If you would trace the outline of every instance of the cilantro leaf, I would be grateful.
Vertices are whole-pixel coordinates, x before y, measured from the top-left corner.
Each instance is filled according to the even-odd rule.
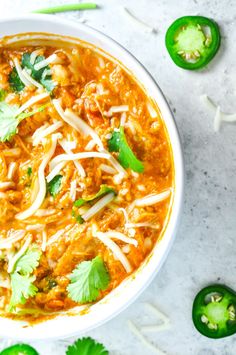
[[[114,189],[110,187],[105,184],[101,184],[100,187],[99,191],[94,195],[84,198],[77,199],[74,203],[75,208],[76,207],[80,207],[86,203],[87,202],[92,202],[96,199],[103,196],[104,195],[110,192],[114,192],[115,193]]]
[[[23,82],[21,80],[17,72],[15,66],[9,76],[9,82],[11,87],[15,92],[19,92],[23,90],[25,86]]]
[[[79,339],[75,341],[73,345],[68,346],[67,350],[66,351],[66,355],[109,355],[109,353],[102,344],[98,343],[90,337],[86,337],[86,338]]]
[[[4,89],[0,88],[0,101],[3,101],[5,98],[7,94],[7,93]]]
[[[19,121],[16,117],[16,115],[18,107],[16,106],[11,106],[4,102],[0,102],[0,141],[3,142],[10,140],[11,137],[16,134]]]
[[[44,109],[46,105],[44,105],[33,111],[25,113],[24,112],[17,116],[18,105],[10,105],[5,102],[0,102],[0,142],[2,142],[9,141],[17,132],[17,128],[19,124],[22,120],[35,114],[43,110],[45,110]]]
[[[13,272],[10,276],[11,280],[11,289],[12,293],[9,306],[9,312],[14,311],[16,305],[21,304],[25,304],[27,299],[34,296],[38,291],[37,287],[33,283],[36,278],[34,275],[30,276],[39,264],[39,260],[41,256],[41,252],[37,248],[36,246],[33,246],[24,253],[17,261]]]
[[[36,268],[39,264],[39,260],[41,256],[41,252],[39,251],[37,247],[32,247],[32,248],[27,250],[25,254],[18,260],[15,266],[15,272],[18,272],[23,275],[28,275],[32,273]]]
[[[61,175],[57,175],[48,183],[47,187],[48,191],[52,197],[53,195],[54,199],[58,193],[59,193],[61,185],[61,183],[63,176]]]
[[[34,282],[36,278],[35,276],[21,275],[19,273],[15,272],[16,273],[11,274],[11,287],[12,293],[10,302],[9,307],[9,313],[13,311],[16,305],[21,304],[25,304],[27,299],[31,297],[35,296],[38,290],[36,286],[32,283]]]
[[[50,70],[50,69],[49,65],[41,69],[37,70],[36,70],[34,66],[38,63],[45,59],[45,57],[43,56],[37,56],[35,61],[32,65],[30,61],[31,55],[30,53],[24,53],[22,57],[22,66],[30,70],[31,71],[31,75],[33,78],[34,79],[42,84],[48,92],[50,92],[55,88],[55,84],[52,79],[52,76],[50,75],[46,75],[46,77],[43,76],[44,71],[46,70]]]
[[[93,259],[89,261],[80,262],[69,277],[71,282],[67,287],[68,295],[73,301],[81,303],[93,302],[98,298],[100,290],[105,290],[108,286],[110,279],[109,274],[101,257],[99,255]]]
[[[141,161],[137,159],[137,158],[132,151],[128,144],[125,136],[124,129],[123,127],[120,127],[119,131],[114,131],[111,138],[108,141],[108,147],[110,152],[119,152],[118,159],[121,164],[124,168],[130,168],[134,171],[140,173],[144,172],[144,167]]]

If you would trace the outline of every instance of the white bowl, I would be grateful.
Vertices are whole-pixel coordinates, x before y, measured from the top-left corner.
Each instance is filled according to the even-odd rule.
[[[70,316],[65,312],[53,319],[45,321],[41,323],[26,327],[24,322],[9,320],[11,319],[0,318],[0,337],[10,337],[15,339],[28,340],[62,338],[74,335],[79,335],[100,325],[114,317],[132,303],[149,284],[161,267],[167,255],[174,240],[180,215],[183,198],[184,175],[183,170],[183,159],[180,141],[175,122],[170,109],[160,89],[153,79],[143,66],[125,49],[113,40],[96,30],[84,25],[52,16],[46,15],[27,15],[19,18],[11,18],[0,21],[0,37],[9,36],[21,33],[40,32],[52,33],[66,36],[77,37],[98,47],[110,54],[125,65],[143,85],[147,92],[157,103],[167,128],[173,152],[175,171],[175,187],[172,208],[170,212],[169,220],[161,240],[156,245],[151,254],[134,275],[128,278],[118,287],[114,290],[102,300],[91,307],[88,313],[81,315],[79,314],[80,306],[71,311],[77,315]]]

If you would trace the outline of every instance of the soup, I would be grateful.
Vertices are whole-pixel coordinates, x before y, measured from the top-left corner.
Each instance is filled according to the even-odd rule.
[[[174,170],[171,148],[164,122],[156,105],[137,81],[119,62],[83,42],[72,45],[63,41],[57,43],[41,41],[33,45],[27,42],[12,46],[2,44],[0,48],[0,243],[0,305],[1,315],[18,318],[39,320],[45,314],[50,316],[78,305],[91,304],[100,300],[115,288],[126,278],[134,273],[148,256],[164,231],[170,210],[173,193]]]

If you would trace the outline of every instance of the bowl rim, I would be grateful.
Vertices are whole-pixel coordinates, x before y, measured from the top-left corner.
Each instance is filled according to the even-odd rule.
[[[153,262],[148,275],[146,275],[145,280],[138,286],[136,291],[131,293],[128,297],[119,304],[114,311],[111,311],[105,316],[100,317],[101,319],[94,321],[90,325],[78,330],[75,326],[73,331],[65,329],[59,331],[55,334],[38,332],[37,323],[32,327],[30,333],[26,329],[17,331],[14,335],[14,340],[33,340],[54,339],[70,337],[76,335],[81,335],[107,322],[116,316],[124,310],[139,297],[152,281],[160,269],[166,258],[174,241],[179,223],[183,205],[184,187],[184,169],[183,152],[179,134],[173,114],[167,101],[162,91],[152,76],[140,61],[124,47],[115,40],[98,30],[91,27],[86,24],[79,23],[72,19],[69,20],[51,15],[33,14],[9,17],[0,20],[0,26],[5,23],[19,21],[38,21],[39,23],[45,21],[52,24],[62,25],[69,28],[74,28],[76,32],[82,31],[88,33],[97,40],[105,43],[110,47],[115,49],[123,54],[132,64],[138,71],[140,75],[133,74],[137,79],[139,83],[143,84],[139,77],[141,75],[145,77],[152,91],[152,98],[156,101],[159,108],[166,127],[172,149],[175,171],[175,189],[174,200],[172,204],[172,210],[169,217],[168,224],[163,234],[161,241],[156,244],[160,244],[164,241],[164,251],[160,260]],[[12,334],[9,335],[9,328],[6,330],[0,327],[0,336],[6,338],[12,338]],[[141,270],[141,274],[145,268],[148,269],[147,262]],[[32,32],[30,31],[16,32],[16,34]],[[156,252],[154,251],[149,260],[154,259],[153,254]],[[108,49],[108,55],[114,58],[113,54],[110,54]],[[165,120],[168,116],[168,128]],[[74,38],[79,38],[79,34],[77,33]],[[149,89],[144,85],[148,94]],[[100,45],[96,46],[104,51]],[[54,34],[53,29],[50,33]],[[48,322],[53,320],[49,320],[42,323]],[[60,318],[58,316],[54,321]],[[122,63],[125,67],[130,68]],[[170,238],[167,239],[168,233]],[[170,137],[170,129],[172,137]],[[77,316],[73,316],[75,319]],[[126,281],[125,279],[122,284]]]

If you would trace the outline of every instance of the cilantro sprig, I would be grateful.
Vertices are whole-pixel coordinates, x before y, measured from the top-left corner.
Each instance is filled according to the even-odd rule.
[[[114,131],[111,138],[108,141],[108,147],[110,152],[119,152],[118,159],[121,164],[124,168],[129,168],[136,172],[141,173],[144,171],[144,167],[141,161],[137,159],[133,152],[129,146],[125,136],[124,129],[122,126],[118,131]]]
[[[81,303],[93,302],[97,299],[101,290],[105,290],[108,286],[110,281],[110,277],[105,265],[101,257],[99,255],[93,259],[89,261],[84,261],[77,265],[77,266],[69,277],[70,283],[67,287],[68,295],[73,301]]]
[[[5,102],[0,102],[0,142],[2,142],[9,141],[17,132],[18,125],[19,125],[22,120],[44,110],[45,106],[46,105],[44,105],[33,111],[25,113],[21,113],[20,115],[16,115],[19,107],[16,105],[10,105]]]
[[[66,355],[109,355],[109,353],[105,348],[103,344],[97,342],[93,339],[89,337],[79,339],[75,341],[73,345],[67,347]]]
[[[56,175],[47,185],[47,189],[51,196],[53,196],[55,198],[56,196],[59,192],[61,187],[61,183],[63,176],[61,175]]]
[[[34,275],[32,275],[33,272],[39,264],[39,260],[41,256],[41,252],[34,246],[26,251],[26,253],[21,256],[16,263],[13,271],[10,275],[11,283],[11,289],[12,293],[8,309],[10,313],[13,312],[16,306],[20,304],[25,304],[29,297],[34,297],[38,291],[37,287],[33,284],[36,278]]]
[[[45,56],[37,56],[33,65],[30,61],[31,55],[31,53],[24,53],[22,57],[22,61],[21,64],[22,68],[25,68],[29,70],[31,75],[33,79],[41,83],[48,92],[52,92],[55,87],[55,84],[50,73],[45,76],[43,74],[45,70],[48,71],[50,70],[49,64],[45,67],[38,70],[35,69],[35,65],[43,60],[45,60]],[[23,90],[25,86],[23,82],[21,80],[16,70],[16,68],[13,68],[13,69],[9,76],[9,81],[10,85],[15,92],[19,92]]]

